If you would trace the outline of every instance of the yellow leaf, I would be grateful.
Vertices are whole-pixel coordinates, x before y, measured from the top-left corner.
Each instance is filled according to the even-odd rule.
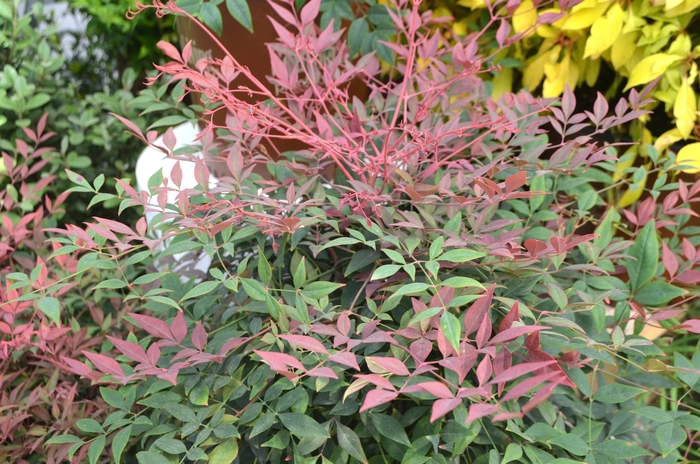
[[[666,0],[665,6],[664,9],[668,11],[680,5],[685,1],[683,0]]]
[[[683,138],[680,132],[677,128],[668,131],[658,137],[653,146],[660,152],[665,150],[672,145]]]
[[[665,12],[665,16],[670,18],[682,15],[690,12],[694,10],[700,6],[700,0],[686,0],[685,2],[676,7],[671,9],[667,9]]]
[[[696,96],[687,78],[684,78],[682,83],[678,91],[674,105],[673,113],[676,120],[676,125],[683,138],[687,139],[695,126],[697,105]]]
[[[616,170],[613,176],[613,181],[616,182],[620,181],[624,176],[624,171],[629,168],[633,166],[634,162],[636,159],[638,151],[636,146],[631,146],[627,151],[616,164]]]
[[[601,63],[601,59],[595,59],[593,60],[589,60],[586,62],[585,77],[585,82],[589,87],[593,87],[597,81],[600,71]]]
[[[442,6],[435,8],[433,11],[433,17],[438,18],[448,17],[449,18],[453,16],[450,10],[443,6]]]
[[[644,177],[641,181],[632,184],[636,187],[631,187],[623,194],[618,203],[617,206],[621,208],[624,208],[633,204],[639,199],[644,191],[644,188],[646,184],[647,176],[646,173]]]
[[[504,93],[512,91],[513,75],[513,68],[502,68],[501,70],[491,81],[493,86],[492,97],[493,101],[497,101]]]
[[[461,20],[463,21],[456,22],[452,24],[452,27],[455,34],[462,37],[466,36],[467,32],[467,24],[465,20]]]
[[[523,32],[529,29],[535,25],[538,18],[538,14],[532,0],[523,0],[519,7],[518,7],[513,14],[512,21],[513,30],[517,33]]]
[[[692,143],[681,148],[677,155],[675,165],[681,165],[692,166],[688,168],[682,169],[682,172],[693,174],[700,172],[700,143]]]
[[[669,66],[676,62],[681,60],[681,57],[662,53],[659,53],[646,57],[636,65],[631,74],[630,78],[624,90],[624,92],[635,86],[648,83],[660,76],[667,70]]]
[[[457,4],[464,7],[474,9],[487,7],[484,0],[458,0]]]
[[[589,27],[599,18],[604,14],[610,4],[608,2],[604,3],[597,3],[593,8],[583,8],[570,14],[560,29],[564,30],[581,30]]]
[[[559,33],[556,29],[549,25],[541,25],[536,28],[536,34],[545,39],[550,39],[558,37]]]
[[[692,45],[690,37],[686,34],[680,34],[672,43],[668,49],[668,53],[674,55],[678,55],[682,57],[686,57],[691,51]]]
[[[639,36],[639,32],[629,32],[619,36],[616,41],[612,44],[611,55],[611,59],[614,69],[617,70],[621,69],[632,57],[636,49],[636,43]]]
[[[562,94],[566,85],[573,89],[575,88],[578,80],[579,74],[578,66],[571,61],[571,55],[566,53],[561,63],[546,63],[544,66],[544,71],[546,78],[543,87],[543,98],[549,98],[556,97]]]
[[[556,46],[551,50],[547,50],[543,52],[527,65],[523,73],[523,86],[530,91],[534,91],[540,84],[544,76],[544,68],[546,63],[550,62],[551,57],[554,56],[554,61],[558,58],[561,48],[560,46]]]
[[[610,9],[606,15],[595,20],[591,28],[590,33],[585,45],[584,58],[592,57],[597,58],[606,50],[612,46],[620,35],[622,29],[624,17],[624,12],[616,2]]]

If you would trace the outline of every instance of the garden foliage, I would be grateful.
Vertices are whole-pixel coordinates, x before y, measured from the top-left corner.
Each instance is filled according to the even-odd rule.
[[[601,145],[593,138],[644,115],[651,86],[615,103],[613,109],[600,94],[591,112],[576,112],[576,99],[569,89],[560,101],[507,92],[494,102],[481,79],[485,63],[477,48],[477,33],[449,43],[418,3],[391,2],[386,12],[399,36],[384,44],[395,56],[389,79],[379,79],[381,65],[374,52],[355,59],[333,22],[319,27],[321,0],[312,0],[297,11],[292,3],[272,3],[288,24],[275,24],[280,40],[269,46],[275,94],[231,56],[189,64],[192,46],[159,45],[171,62],[156,66],[164,78],[207,96],[209,112],[227,111],[226,127],[206,127],[200,150],[230,171],[213,186],[206,163],[196,158],[197,188],[181,188],[182,166],[154,175],[144,193],[117,179],[116,194],[103,191],[102,181],[72,175],[76,191],[93,191],[98,201],[120,201],[120,208],[143,207],[158,214],[148,226],[143,218],[133,225],[98,217],[85,227],[52,228],[56,260],[79,255],[78,267],[66,282],[90,287],[89,276],[104,276],[87,297],[117,301],[132,333],[111,332],[104,344],[82,348],[82,356],[59,352],[57,365],[94,382],[112,413],[77,422],[80,433],[57,433],[49,439],[46,449],[115,462],[302,462],[567,463],[677,462],[694,450],[700,419],[690,406],[660,409],[655,388],[698,388],[698,360],[677,355],[671,363],[645,335],[655,325],[698,333],[700,321],[682,319],[700,276],[688,204],[698,199],[700,185],[675,181],[676,159],[652,157],[650,170],[659,175],[665,198],[649,198],[619,213],[605,199],[626,181],[615,177],[618,147]],[[25,304],[35,315],[60,327],[67,316],[63,301],[56,299],[38,269],[4,277],[17,293],[2,302],[4,308]],[[207,253],[214,262],[205,280],[190,279],[151,264],[182,253]],[[494,10],[499,48],[508,44],[507,7],[502,1]],[[160,150],[179,159],[191,159],[191,150],[175,150],[175,133],[166,130]],[[360,77],[371,91],[367,101],[347,97],[347,85]],[[152,145],[158,134],[120,117],[133,136]],[[191,16],[174,3],[157,2],[138,8]],[[307,147],[294,152],[276,153],[278,139],[294,139]],[[264,102],[249,105],[239,96],[258,93]],[[254,83],[252,88],[234,87],[241,74]]]

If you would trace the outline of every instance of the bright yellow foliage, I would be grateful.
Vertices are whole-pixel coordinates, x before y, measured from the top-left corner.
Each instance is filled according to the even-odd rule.
[[[645,57],[642,61],[637,64],[631,73],[630,78],[625,88],[627,90],[634,86],[646,84],[652,81],[663,74],[674,63],[681,60],[680,56],[660,53],[649,56]]]
[[[700,143],[693,143],[683,147],[678,153],[676,159],[676,165],[679,165],[692,166],[681,171],[692,175],[700,172]]]
[[[605,51],[613,45],[620,35],[622,29],[624,17],[624,12],[618,4],[614,4],[609,10],[607,14],[595,20],[591,28],[590,34],[586,42],[584,58],[592,57],[597,58]]]
[[[697,105],[697,99],[695,93],[692,88],[688,78],[684,78],[677,94],[674,105],[673,113],[677,121],[677,127],[683,138],[686,140],[691,133],[695,125]]]
[[[516,10],[513,15],[512,22],[513,30],[517,33],[523,32],[533,27],[536,23],[538,18],[538,14],[537,10],[534,6],[532,0],[523,0],[520,6]]]

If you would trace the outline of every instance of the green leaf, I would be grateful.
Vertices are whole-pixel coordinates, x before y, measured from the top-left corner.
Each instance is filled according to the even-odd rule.
[[[223,21],[221,13],[219,9],[215,4],[211,3],[203,3],[200,9],[200,17],[203,23],[214,31],[219,37],[222,33],[223,27]]]
[[[229,12],[239,23],[249,31],[253,34],[253,26],[251,13],[248,5],[247,0],[226,0],[226,5]]]
[[[400,265],[383,265],[376,269],[372,275],[371,280],[377,280],[386,278],[390,277],[400,270],[402,266]]]
[[[39,93],[32,96],[26,104],[25,107],[26,110],[32,110],[40,107],[49,102],[51,98],[48,94],[44,93]]]
[[[668,456],[673,451],[685,442],[687,435],[684,429],[679,425],[673,422],[669,422],[662,425],[657,428],[655,435],[660,446],[661,451],[664,457]]]
[[[649,406],[642,407],[632,410],[632,413],[642,416],[661,423],[670,422],[673,420],[673,417],[667,412],[657,407]]]
[[[104,428],[94,419],[89,418],[85,419],[81,419],[76,422],[76,425],[81,431],[91,433],[100,434],[104,434]]]
[[[126,403],[122,394],[117,391],[116,390],[104,387],[100,387],[100,392],[103,399],[106,403],[118,409],[126,409]]]
[[[690,429],[694,431],[700,431],[700,417],[693,415],[685,415],[676,417],[675,421],[682,426]]]
[[[350,50],[350,55],[353,56],[361,49],[363,40],[369,33],[369,27],[365,19],[366,18],[358,18],[352,22],[348,30],[348,34],[347,39]]]
[[[634,296],[634,300],[642,304],[649,306],[661,306],[666,304],[672,300],[683,295],[688,292],[680,288],[665,282],[656,281],[658,282],[651,282],[644,285],[638,290]]]
[[[121,456],[129,440],[131,432],[131,424],[116,433],[113,439],[111,447],[113,459],[115,464],[119,464],[121,460]]]
[[[639,394],[645,392],[642,388],[619,384],[608,384],[601,387],[594,393],[592,398],[596,401],[599,401],[603,403],[612,404],[620,403],[630,399]]]
[[[236,458],[238,454],[238,441],[234,438],[229,438],[229,439],[217,445],[209,455],[208,464],[231,464]]]
[[[167,453],[176,455],[186,453],[187,451],[185,444],[178,440],[162,437],[155,441],[156,446]]]
[[[397,419],[391,416],[384,414],[371,414],[370,417],[378,432],[383,436],[391,440],[409,447],[411,447],[411,442],[403,427]]]
[[[314,282],[306,286],[301,292],[305,296],[309,298],[315,299],[319,299],[330,294],[334,291],[343,286],[343,284],[322,281],[324,282]]]
[[[269,285],[272,279],[272,269],[269,263],[264,254],[263,250],[258,247],[258,273],[262,281],[265,285]]]
[[[266,299],[267,292],[264,286],[258,281],[253,279],[245,278],[241,278],[240,281],[242,285],[245,292],[251,299],[259,301],[265,301]]]
[[[398,252],[394,250],[388,249],[383,249],[382,251],[394,262],[404,265],[406,262],[403,256]]]
[[[308,415],[297,413],[285,413],[279,414],[279,418],[284,426],[286,428],[293,434],[299,437],[320,438],[328,438],[330,437],[326,428],[321,425],[315,420]]]
[[[165,456],[149,451],[144,452],[138,452],[137,457],[139,464],[170,464],[170,462]]]
[[[189,393],[188,398],[193,404],[200,406],[207,406],[209,397],[209,389],[208,385],[204,382],[200,381],[195,386]]]
[[[412,283],[410,284],[401,286],[397,291],[390,296],[390,298],[398,297],[403,295],[423,292],[431,286],[426,283]]]
[[[182,398],[180,394],[173,392],[168,391],[164,392],[160,392],[153,395],[137,402],[137,404],[143,405],[149,407],[159,409],[163,408],[165,404],[170,403],[174,403],[179,402]]]
[[[101,435],[96,438],[89,447],[88,452],[89,464],[96,464],[101,454],[105,447],[106,439],[105,435]]]
[[[570,453],[579,456],[585,456],[590,450],[589,446],[580,438],[572,434],[565,434],[553,438],[547,441],[550,443],[558,446]]]
[[[217,288],[220,282],[214,281],[210,281],[206,282],[203,282],[199,284],[184,295],[180,300],[180,302],[193,298],[194,298],[211,293]]]
[[[14,13],[12,9],[9,5],[8,3],[0,2],[0,17],[5,19],[8,20],[12,20],[14,17]]]
[[[450,262],[461,263],[474,260],[485,256],[485,253],[475,251],[466,249],[453,249],[443,254],[436,259],[439,261],[446,261]]]
[[[58,299],[51,297],[43,297],[38,302],[38,306],[39,310],[53,321],[56,325],[60,325],[60,315],[61,309],[60,304]]]
[[[626,261],[629,278],[630,291],[635,292],[651,279],[656,273],[656,269],[659,257],[658,252],[658,242],[655,225],[655,221],[651,220],[643,228],[636,239],[634,245],[630,248],[628,254],[632,257]]]
[[[259,417],[250,433],[249,438],[252,438],[268,430],[273,424],[275,420],[275,413],[268,412]]]
[[[480,283],[474,279],[466,277],[451,277],[444,281],[440,284],[447,287],[455,288],[474,287],[484,289],[485,287]]]
[[[341,237],[330,241],[321,247],[318,251],[323,251],[324,249],[337,246],[350,245],[360,243],[360,240],[350,237]]]
[[[440,318],[440,326],[445,336],[446,340],[450,343],[457,353],[459,353],[459,345],[461,337],[462,328],[459,319],[448,311],[444,311]]]
[[[45,444],[56,444],[77,443],[83,443],[83,440],[78,437],[74,435],[68,434],[64,434],[66,435],[61,435],[55,436],[48,440]]]
[[[362,249],[353,254],[350,262],[344,272],[344,275],[347,276],[370,265],[382,256],[379,252],[369,249]]]
[[[501,459],[501,464],[506,464],[510,462],[519,460],[523,454],[522,447],[519,445],[514,443],[510,443],[507,447],[502,460]]]
[[[638,446],[626,442],[622,440],[607,440],[592,446],[594,450],[609,457],[620,459],[629,459],[642,456],[648,456],[653,454]]]
[[[93,288],[94,290],[99,289],[120,289],[126,287],[127,283],[119,279],[110,279],[103,281],[98,284]]]
[[[169,115],[171,116],[166,116],[158,120],[149,126],[149,130],[161,127],[169,127],[178,125],[189,120],[188,118],[180,115]]]
[[[343,425],[339,422],[337,422],[337,432],[338,442],[341,448],[352,457],[362,462],[366,462],[367,459],[360,440],[357,434],[351,429]]]
[[[164,405],[164,409],[170,414],[178,420],[185,422],[199,423],[195,414],[192,410],[185,406],[178,404],[172,403]]]

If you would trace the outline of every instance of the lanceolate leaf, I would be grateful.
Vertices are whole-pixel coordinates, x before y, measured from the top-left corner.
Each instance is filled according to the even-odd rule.
[[[360,440],[356,433],[351,429],[338,422],[336,423],[337,431],[338,443],[343,450],[351,456],[363,463],[367,461],[367,459]]]
[[[632,257],[627,262],[630,290],[635,292],[651,279],[655,275],[659,256],[658,241],[656,232],[655,221],[651,220],[644,226],[635,240],[635,245],[630,248],[628,254]]]

